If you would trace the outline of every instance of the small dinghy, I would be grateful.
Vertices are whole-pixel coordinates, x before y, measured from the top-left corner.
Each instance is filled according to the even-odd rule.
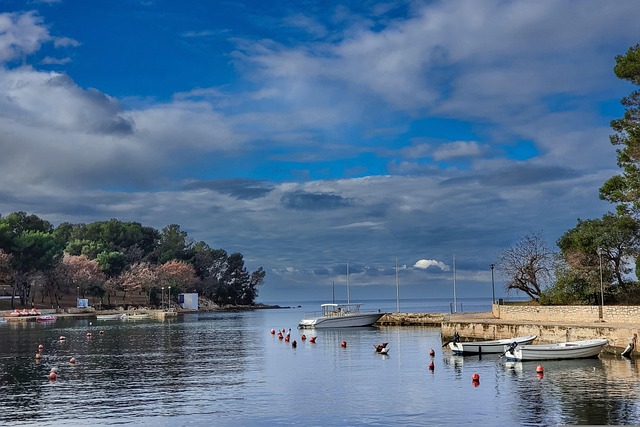
[[[558,359],[573,359],[597,357],[602,349],[608,342],[606,339],[594,339],[590,340],[584,340],[550,344],[532,345],[522,345],[512,344],[505,348],[504,356],[511,361],[555,360]]]

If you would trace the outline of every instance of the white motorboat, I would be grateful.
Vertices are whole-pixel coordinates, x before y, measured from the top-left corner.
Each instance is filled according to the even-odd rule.
[[[552,360],[557,359],[573,359],[597,357],[602,349],[608,342],[606,339],[593,339],[589,340],[584,340],[558,343],[534,345],[513,345],[505,346],[504,354],[508,360],[515,361]]]
[[[530,344],[538,337],[534,335],[535,336],[527,336],[505,339],[483,341],[465,342],[461,342],[458,340],[454,340],[448,343],[449,348],[456,354],[490,354],[503,353],[506,346],[516,343],[519,345]]]
[[[128,319],[128,315],[124,313],[116,313],[116,314],[96,315],[96,319],[99,320],[126,320]]]
[[[385,313],[378,311],[365,312],[360,309],[362,304],[358,303],[340,304],[331,303],[329,304],[322,304],[320,313],[312,313],[304,316],[299,323],[298,328],[330,328],[361,327],[370,326],[377,322]]]
[[[151,318],[151,314],[149,313],[134,313],[132,314],[128,314],[128,320],[142,320]]]

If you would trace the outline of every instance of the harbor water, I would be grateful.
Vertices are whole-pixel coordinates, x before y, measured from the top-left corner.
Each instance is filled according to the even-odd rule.
[[[635,424],[640,420],[640,372],[635,361],[611,356],[582,360],[509,363],[498,355],[458,357],[443,349],[439,328],[420,327],[381,327],[323,330],[297,330],[297,323],[305,311],[318,310],[304,303],[287,308],[249,311],[188,314],[170,320],[98,321],[94,318],[60,318],[54,323],[9,322],[0,326],[0,424],[51,426],[67,425],[206,426],[305,425],[314,426],[405,425],[409,426],[474,424],[480,425]],[[291,330],[291,341],[280,340],[271,330]],[[373,345],[388,341],[389,355],[377,354]],[[49,380],[50,369],[57,368],[57,379]],[[545,368],[543,377],[535,373],[539,363]],[[40,359],[35,358],[39,345],[43,346]],[[473,374],[478,374],[479,382],[472,381]]]

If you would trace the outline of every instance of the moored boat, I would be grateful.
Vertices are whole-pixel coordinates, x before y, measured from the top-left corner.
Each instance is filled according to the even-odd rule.
[[[117,314],[97,315],[96,314],[96,319],[99,320],[126,320],[128,319],[128,315],[124,313],[117,313]]]
[[[559,343],[532,345],[513,345],[505,346],[504,354],[507,360],[518,361],[552,360],[559,359],[573,359],[597,357],[602,349],[608,342],[606,339],[593,339],[589,340],[583,340]]]
[[[128,320],[140,320],[152,318],[150,317],[152,316],[148,313],[135,313],[133,314],[129,314],[128,316]]]
[[[37,317],[35,321],[43,323],[48,322],[55,322],[57,319],[57,317],[53,315],[44,315]]]
[[[367,312],[361,310],[362,303],[337,304],[332,303],[321,305],[321,312],[318,314],[310,314],[303,316],[299,323],[298,328],[330,328],[361,327],[370,326],[377,322],[386,313],[378,311],[373,311]]]
[[[456,354],[489,354],[504,353],[504,347],[516,343],[519,345],[530,344],[538,337],[534,335],[532,336],[527,336],[496,340],[476,341],[462,342],[458,340],[454,340],[448,343],[449,348]]]

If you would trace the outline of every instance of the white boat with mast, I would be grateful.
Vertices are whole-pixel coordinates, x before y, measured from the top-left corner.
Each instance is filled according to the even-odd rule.
[[[297,327],[301,329],[310,328],[333,328],[356,327],[362,327],[371,326],[387,313],[379,311],[365,311],[361,310],[362,303],[351,303],[349,289],[349,268],[347,263],[347,304],[339,304],[335,303],[335,296],[333,303],[321,304],[321,313],[312,313],[304,315]]]

